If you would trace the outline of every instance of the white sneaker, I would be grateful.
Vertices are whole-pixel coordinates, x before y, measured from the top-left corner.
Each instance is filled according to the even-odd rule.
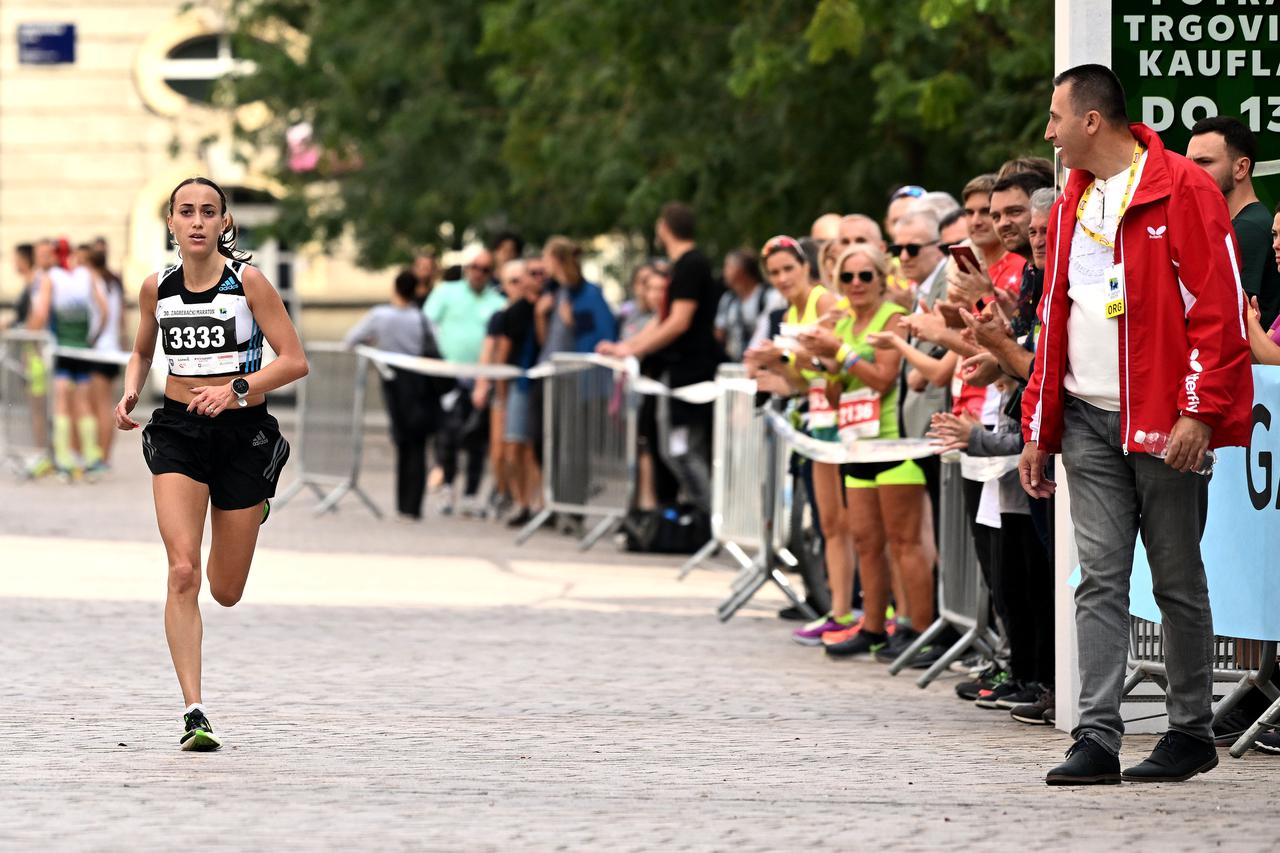
[[[453,516],[457,507],[457,495],[454,485],[444,485],[440,491],[440,500],[439,513],[443,516]]]

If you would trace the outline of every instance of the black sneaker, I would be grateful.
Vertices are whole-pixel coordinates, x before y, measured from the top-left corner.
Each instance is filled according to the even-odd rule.
[[[1210,741],[1204,741],[1184,733],[1170,730],[1160,739],[1149,757],[1139,764],[1123,771],[1123,780],[1131,782],[1181,782],[1215,768],[1219,762],[1215,745]]]
[[[1016,706],[1011,709],[1011,716],[1013,720],[1032,725],[1050,725],[1050,720],[1046,719],[1046,713],[1052,710],[1056,704],[1055,694],[1052,688],[1043,688],[1038,698],[1034,702]]]
[[[197,707],[188,713],[184,714],[184,723],[185,731],[180,740],[181,749],[185,751],[214,751],[220,749],[222,745],[220,740],[213,734],[212,726],[201,709]]]
[[[1042,717],[1046,725],[1052,726],[1056,726],[1056,703],[1050,703],[1044,711]]]
[[[922,647],[910,663],[910,668],[919,670],[928,669],[934,665],[947,651],[947,646],[938,643],[934,643]]]
[[[911,628],[899,626],[895,631],[885,647],[876,652],[874,656],[876,660],[881,663],[891,664],[905,651],[908,646],[918,638],[920,633]]]
[[[958,684],[955,689],[958,697],[966,701],[975,701],[983,690],[991,689],[1003,683],[1009,679],[1009,673],[998,665],[993,664],[974,680]]]
[[[1220,746],[1230,746],[1252,725],[1258,715],[1250,714],[1241,708],[1237,707],[1225,715],[1213,725],[1213,730],[1215,745]]]
[[[506,521],[507,528],[522,528],[530,522],[533,516],[531,511],[526,506]]]
[[[1011,696],[1018,695],[1024,696],[1025,686],[1022,682],[1010,678],[998,685],[980,692],[974,702],[975,706],[986,709],[998,709],[1002,707],[999,703]]]
[[[1254,748],[1261,752],[1273,755],[1280,755],[1280,732],[1272,730],[1261,733],[1254,744]]]
[[[810,622],[813,618],[812,614],[807,614],[797,606],[793,605],[788,607],[780,609],[777,614],[779,618],[785,621]],[[805,602],[811,608],[813,613],[824,613],[828,608],[820,608],[816,606],[810,601]]]
[[[997,707],[1008,710],[1038,701],[1044,690],[1043,686],[1035,682],[1025,682],[1021,690],[999,697],[996,701]]]
[[[1114,784],[1121,784],[1121,775],[1118,756],[1110,752],[1100,744],[1087,737],[1081,737],[1066,752],[1066,761],[1049,771],[1046,777],[1046,784],[1053,786]]]
[[[864,630],[859,630],[854,636],[841,642],[825,645],[826,654],[833,657],[850,657],[874,654],[886,646],[890,639],[885,633],[878,634]]]

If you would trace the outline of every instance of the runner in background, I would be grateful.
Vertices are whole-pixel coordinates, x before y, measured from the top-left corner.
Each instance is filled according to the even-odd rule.
[[[53,468],[49,453],[49,431],[47,397],[48,389],[48,379],[45,361],[40,357],[36,347],[29,345],[22,347],[20,356],[23,364],[23,375],[29,400],[33,443],[37,450],[36,455],[25,463],[24,474],[30,478],[38,478],[52,472]],[[20,329],[26,328],[39,281],[37,275],[35,246],[23,243],[16,246],[14,257],[15,270],[23,286],[16,305],[16,314],[11,327]]]
[[[95,288],[101,288],[106,300],[107,313],[94,316],[94,324],[98,331],[92,347],[95,352],[108,356],[122,356],[122,346],[124,294],[121,280],[107,269],[105,250],[86,244],[78,248],[82,265],[93,279]],[[102,457],[96,468],[104,472],[109,468],[111,450],[116,430],[113,413],[117,380],[120,374],[120,364],[102,361],[87,361],[90,375],[90,396],[92,411],[98,423],[97,438]]]
[[[56,250],[51,242],[45,241],[37,246],[38,286],[27,325],[30,330],[51,329],[58,347],[89,349],[98,332],[93,323],[94,312],[103,317],[109,312],[105,293],[86,267],[78,267],[71,274],[56,263]],[[52,440],[53,462],[59,476],[69,481],[81,479],[86,470],[96,470],[102,459],[98,441],[98,425],[93,413],[89,382],[90,372],[89,362],[58,354],[54,359],[55,392]],[[74,454],[72,447],[73,423],[80,440],[80,455]]]

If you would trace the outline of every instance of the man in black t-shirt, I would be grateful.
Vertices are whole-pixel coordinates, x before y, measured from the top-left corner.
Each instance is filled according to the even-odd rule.
[[[1252,178],[1258,154],[1256,135],[1238,119],[1228,116],[1217,116],[1201,120],[1193,128],[1186,156],[1200,166],[1213,178],[1226,199],[1241,256],[1237,260],[1240,273],[1239,282],[1248,297],[1258,297],[1262,329],[1268,329],[1280,313],[1280,273],[1276,265],[1271,236],[1272,213],[1268,207],[1260,202],[1253,186]]]
[[[681,202],[670,202],[663,207],[656,225],[656,237],[673,264],[667,296],[656,317],[637,334],[626,342],[601,344],[597,351],[607,355],[644,357],[652,354],[664,367],[661,379],[672,388],[714,379],[718,363],[722,362],[722,352],[715,338],[714,325],[720,294],[708,258],[695,246],[696,218],[691,208]],[[688,501],[706,511],[710,511],[710,461],[711,405],[691,405],[663,396],[658,401],[659,452],[679,480]]]

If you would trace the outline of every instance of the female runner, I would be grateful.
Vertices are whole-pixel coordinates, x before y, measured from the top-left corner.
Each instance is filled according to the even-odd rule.
[[[186,707],[181,749],[207,752],[221,747],[201,703],[201,656],[202,624],[198,601],[205,516],[211,503],[212,541],[207,570],[212,598],[228,608],[241,599],[261,526],[290,449],[265,403],[265,394],[304,377],[309,372],[301,344],[277,291],[235,248],[237,233],[222,189],[200,176],[182,181],[170,195],[167,223],[180,251],[180,264],[148,277],[140,292],[140,323],[125,378],[124,395],[114,410],[118,429],[131,430],[141,426],[130,417],[152,364],[157,333],[161,338],[169,369],[163,406],[155,411],[143,434],[143,452],[151,472],[158,525],[168,556],[168,589],[165,610],[165,632]],[[264,336],[278,356],[269,366],[262,367]]]

